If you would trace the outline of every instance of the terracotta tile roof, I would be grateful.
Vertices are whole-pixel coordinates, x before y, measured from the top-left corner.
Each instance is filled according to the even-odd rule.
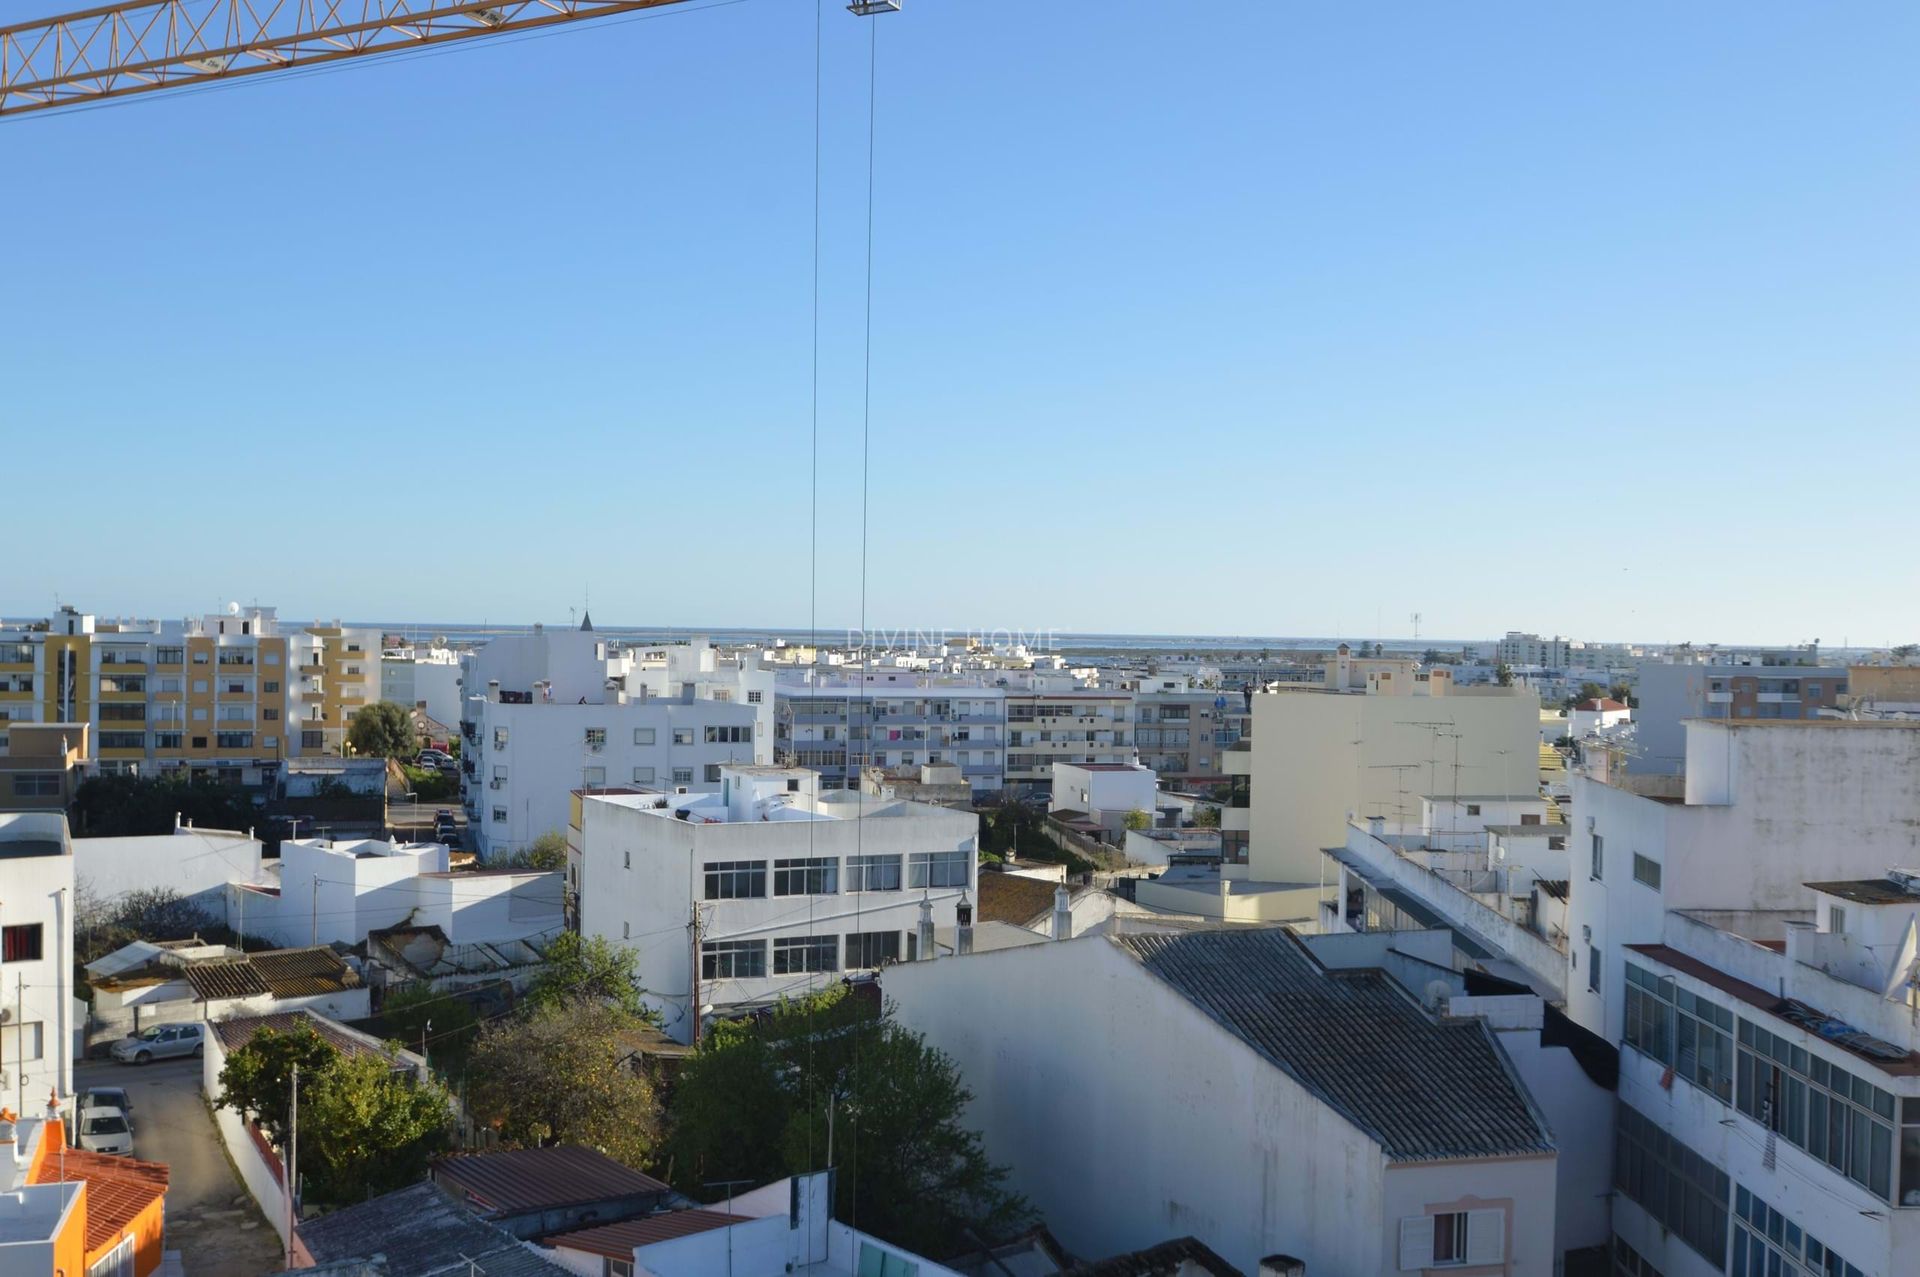
[[[380,1053],[380,1048],[344,1031],[332,1021],[301,1011],[260,1016],[238,1017],[213,1022],[211,1027],[225,1049],[231,1051],[245,1045],[258,1029],[265,1027],[284,1033],[302,1023],[310,1025],[328,1042],[348,1054]]]
[[[33,1182],[39,1184],[61,1182],[63,1167],[65,1180],[86,1182],[87,1249],[91,1251],[112,1244],[140,1214],[165,1195],[169,1179],[168,1165],[70,1148],[62,1155],[57,1149],[43,1160]]]
[[[636,1195],[661,1195],[670,1191],[665,1183],[630,1168],[591,1148],[562,1145],[450,1156],[433,1163],[433,1178],[438,1184],[468,1196],[471,1205],[484,1212],[510,1213],[600,1201]]]
[[[1575,710],[1586,712],[1615,712],[1627,710],[1629,706],[1619,701],[1608,698],[1591,698],[1579,702],[1574,706]]]
[[[670,1212],[548,1237],[545,1242],[553,1247],[580,1250],[610,1258],[629,1259],[637,1247],[752,1221],[750,1217],[703,1209],[691,1209]]]

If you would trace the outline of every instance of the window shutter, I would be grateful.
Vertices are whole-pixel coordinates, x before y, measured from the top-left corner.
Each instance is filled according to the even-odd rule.
[[[1432,1265],[1434,1226],[1431,1216],[1402,1217],[1400,1225],[1399,1266],[1401,1271],[1419,1271]]]
[[[1500,1210],[1478,1210],[1468,1212],[1466,1263],[1470,1265],[1496,1264],[1504,1260],[1505,1211]]]

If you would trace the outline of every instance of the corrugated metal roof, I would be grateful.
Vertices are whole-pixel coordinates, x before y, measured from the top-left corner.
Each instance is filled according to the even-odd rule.
[[[199,999],[208,1001],[270,994],[271,990],[249,959],[241,958],[189,964],[183,972]]]
[[[550,1246],[583,1251],[615,1259],[631,1259],[634,1248],[751,1221],[749,1217],[702,1209],[692,1209],[671,1212],[557,1235],[546,1239]]]
[[[384,1256],[387,1277],[432,1277],[437,1274],[467,1277],[476,1272],[494,1277],[557,1277],[567,1271],[536,1253],[531,1247],[476,1217],[431,1183],[422,1183],[298,1224],[299,1239],[317,1264]]]
[[[432,1166],[435,1181],[464,1192],[479,1210],[507,1214],[637,1195],[661,1195],[669,1191],[667,1184],[632,1169],[595,1150],[578,1146],[558,1146],[458,1155],[441,1159]]]
[[[1380,970],[1327,971],[1284,929],[1114,936],[1109,941],[1378,1142],[1390,1160],[1527,1155],[1554,1151],[1551,1134],[1481,1020],[1442,1020],[1429,1015]]]
[[[250,961],[273,994],[279,997],[294,997],[332,993],[360,987],[361,979],[335,951],[325,946],[261,952],[250,955]]]

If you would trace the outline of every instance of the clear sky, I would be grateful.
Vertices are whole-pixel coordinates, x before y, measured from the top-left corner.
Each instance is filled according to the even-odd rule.
[[[874,21],[826,7],[818,610],[809,595],[814,7],[810,0],[747,0],[182,98],[0,124],[0,504],[12,533],[0,558],[0,614],[45,614],[56,595],[96,612],[183,615],[231,598],[279,604],[284,615],[509,623],[562,619],[590,588],[595,618],[620,624],[843,627],[861,616],[861,355],[868,35],[877,34],[879,80],[866,615],[873,626],[1351,635],[1470,637],[1521,627],[1595,638],[1881,642],[1920,639],[1913,485],[1920,458],[1920,5],[1900,3],[1334,3],[919,0]],[[0,22],[52,12],[50,0],[0,0]]]

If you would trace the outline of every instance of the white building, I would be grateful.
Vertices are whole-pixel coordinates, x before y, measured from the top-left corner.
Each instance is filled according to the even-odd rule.
[[[402,926],[438,927],[450,944],[464,945],[550,938],[563,928],[563,876],[559,871],[448,870],[449,850],[440,843],[398,844],[377,840],[300,839],[283,842],[277,894],[233,886],[232,914],[246,934],[289,946],[337,943],[357,946],[370,932]]]
[[[1571,664],[1574,645],[1562,636],[1545,637],[1532,633],[1509,631],[1495,646],[1495,662],[1515,666],[1531,666],[1562,670]]]
[[[252,834],[177,824],[171,834],[73,839],[72,843],[76,892],[83,907],[106,909],[133,892],[171,890],[221,923],[227,923],[228,886],[232,882],[265,883],[261,864],[262,844]]]
[[[1484,1010],[1506,1021],[1539,1011],[1537,998],[1476,1010],[1441,961],[1446,941],[1387,944],[1377,937],[1304,938],[1278,928],[1084,938],[900,965],[880,976],[900,1022],[952,1057],[973,1096],[966,1118],[1064,1245],[1078,1254],[1113,1254],[1189,1233],[1246,1273],[1277,1252],[1304,1259],[1307,1274],[1394,1274],[1461,1265],[1471,1272],[1550,1277],[1556,1269],[1556,1144],[1551,1127]],[[1565,1073],[1571,1059],[1541,1059],[1544,1072]]]
[[[1622,947],[1661,941],[1668,910],[1782,911],[1804,907],[1804,881],[1874,875],[1889,865],[1920,864],[1920,723],[1820,721],[1687,722],[1684,778],[1624,773],[1610,766],[1572,777],[1572,870],[1568,920],[1573,942],[1567,1008],[1575,1020],[1614,1041],[1620,1037],[1624,1004]]]
[[[380,666],[380,698],[410,708],[423,707],[429,717],[443,724],[458,724],[463,700],[463,674],[460,653],[441,646],[394,648],[383,653]]]
[[[1158,777],[1150,768],[1130,763],[1077,763],[1053,762],[1049,804],[1050,812],[1071,811],[1083,813],[1091,821],[1115,832],[1124,830],[1127,817],[1138,810],[1151,822],[1156,820]]]
[[[851,790],[820,794],[817,774],[803,769],[723,765],[717,790],[674,794],[587,794],[580,799],[577,844],[581,932],[632,946],[639,954],[639,978],[666,1016],[668,1032],[685,1042],[694,1032],[689,1003],[716,1015],[757,1006],[922,952],[922,903],[929,903],[935,929],[955,927],[957,905],[976,894],[978,817],[914,802],[877,800]],[[690,966],[696,942],[701,966]]]
[[[703,645],[635,651],[622,649],[592,630],[548,632],[537,628],[533,635],[496,638],[472,656],[466,665],[466,709],[461,717],[463,785],[475,849],[485,861],[508,856],[546,833],[566,830],[572,789],[632,785],[668,788],[716,784],[721,763],[769,761],[772,750],[772,675],[752,661],[728,665]]]
[[[56,812],[0,813],[0,1006],[10,1014],[0,1029],[0,1074],[8,1090],[43,1100],[50,1091],[72,1095],[73,1038],[85,1010],[82,1003],[76,1016],[72,987],[74,876],[73,856],[65,816]]]
[[[823,789],[851,788],[864,767],[894,768],[931,764],[954,764],[976,793],[998,791],[1004,784],[1007,711],[1005,689],[983,685],[978,678],[941,677],[894,669],[875,669],[806,680],[786,680],[779,683],[776,731],[779,762],[819,770]]]
[[[1632,722],[1632,710],[1625,703],[1604,697],[1597,697],[1576,702],[1572,707],[1567,720],[1567,733],[1576,740],[1613,735]]]

